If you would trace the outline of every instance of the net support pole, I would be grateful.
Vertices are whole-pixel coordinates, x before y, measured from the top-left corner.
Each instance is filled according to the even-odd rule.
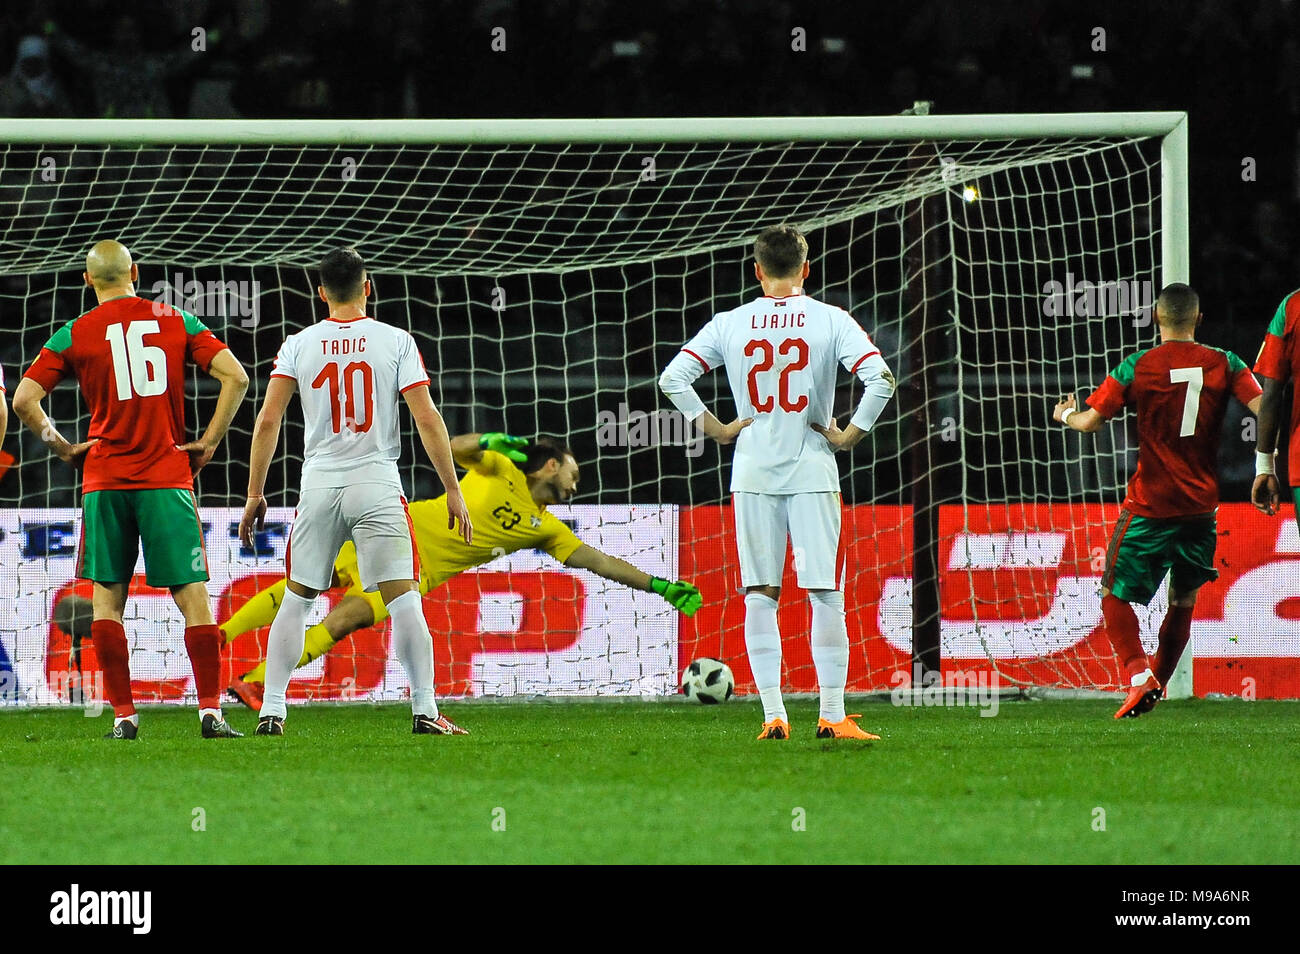
[[[1187,120],[1185,116],[1161,139],[1161,283],[1190,282],[1188,147]],[[1193,697],[1193,660],[1195,649],[1195,631],[1166,689],[1167,698],[1180,699]]]
[[[905,255],[905,312],[915,323],[915,333],[911,337],[908,380],[906,390],[911,450],[912,502],[912,685],[925,685],[924,680],[936,678],[941,672],[941,628],[938,555],[939,549],[939,513],[935,494],[937,457],[932,446],[936,431],[931,418],[936,392],[934,373],[942,331],[932,311],[927,286],[927,270],[931,263],[927,225],[938,216],[934,197],[915,201],[904,222],[904,247],[912,251]],[[910,162],[915,166],[925,165],[925,160],[915,156]]]

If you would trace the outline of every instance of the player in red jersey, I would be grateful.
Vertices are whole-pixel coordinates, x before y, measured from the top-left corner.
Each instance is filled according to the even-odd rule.
[[[134,739],[139,728],[132,697],[123,614],[141,543],[149,585],[169,588],[186,621],[185,638],[199,700],[201,734],[206,738],[239,736],[222,717],[219,656],[223,640],[211,612],[204,540],[193,491],[193,476],[210,460],[247,388],[248,378],[238,360],[194,315],[135,295],[138,270],[125,246],[115,241],[101,241],[87,254],[86,284],[93,286],[99,305],[63,326],[51,337],[15,391],[14,411],[59,458],[82,468],[83,514],[78,576],[94,581],[92,635],[116,721],[109,738]],[[74,444],[64,439],[42,408],[42,400],[65,376],[76,379],[91,415],[87,441]],[[221,389],[211,422],[199,441],[187,441],[184,410],[186,365],[191,361],[219,381]]]
[[[1129,691],[1115,718],[1141,715],[1157,703],[1188,642],[1198,587],[1219,577],[1214,565],[1218,495],[1217,462],[1221,427],[1231,396],[1259,414],[1262,389],[1243,361],[1236,354],[1196,343],[1193,336],[1201,320],[1198,295],[1188,286],[1177,282],[1164,288],[1155,304],[1161,343],[1125,359],[1087,401],[1089,409],[1079,411],[1071,394],[1056,405],[1053,417],[1075,431],[1092,432],[1128,405],[1136,408],[1139,440],[1138,462],[1106,554],[1102,606],[1107,632],[1129,680]],[[1169,608],[1159,633],[1159,648],[1153,660],[1142,648],[1134,603],[1148,604],[1168,573],[1170,577]]]
[[[1279,305],[1270,323],[1254,368],[1255,374],[1262,378],[1263,394],[1257,433],[1256,476],[1252,489],[1252,502],[1256,508],[1269,515],[1276,514],[1279,508],[1280,487],[1275,472],[1275,449],[1279,442],[1279,422],[1283,393],[1287,381],[1300,376],[1300,346],[1296,343],[1300,335],[1300,290],[1288,295]],[[1293,499],[1300,514],[1300,431],[1300,388],[1295,388],[1291,409],[1288,467]]]

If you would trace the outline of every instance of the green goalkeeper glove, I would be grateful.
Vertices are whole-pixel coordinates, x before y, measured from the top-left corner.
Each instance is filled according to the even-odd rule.
[[[681,612],[688,617],[692,616],[702,605],[703,600],[700,591],[691,583],[684,581],[671,582],[657,577],[651,577],[649,590],[659,595]]]
[[[479,441],[479,447],[483,450],[488,450],[503,454],[516,463],[524,463],[527,459],[526,455],[520,450],[527,447],[529,442],[526,438],[512,436],[502,432],[488,432],[481,435]]]

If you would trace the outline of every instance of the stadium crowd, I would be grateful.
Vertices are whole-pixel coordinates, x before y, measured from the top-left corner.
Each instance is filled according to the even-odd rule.
[[[807,6],[788,0],[669,0],[635,7],[610,0],[499,0],[408,2],[404,0],[181,0],[116,3],[109,0],[40,0],[4,6],[0,19],[0,115],[211,118],[866,114],[893,114],[924,98],[943,113],[1147,109],[1186,109],[1191,116],[1193,277],[1206,299],[1208,320],[1224,320],[1224,344],[1248,351],[1277,300],[1295,285],[1296,209],[1300,186],[1300,69],[1300,4],[1264,0],[1244,7],[1222,0],[1127,3],[981,5],[978,16],[957,16],[943,0],[861,5],[835,2]],[[932,51],[922,60],[903,53],[920,48]],[[791,30],[806,30],[799,53]],[[1243,181],[1245,159],[1256,160]]]

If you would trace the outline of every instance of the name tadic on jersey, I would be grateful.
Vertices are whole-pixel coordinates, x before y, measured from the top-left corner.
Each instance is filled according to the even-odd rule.
[[[731,491],[780,494],[839,490],[839,477],[833,451],[823,436],[812,430],[810,424],[826,425],[831,421],[838,367],[854,372],[868,359],[880,354],[867,334],[846,311],[802,294],[783,299],[762,296],[736,309],[718,314],[682,349],[708,371],[724,365],[739,417],[755,419],[736,439]]]
[[[326,319],[287,338],[281,348],[271,376],[294,379],[299,391],[306,427],[301,487],[303,491],[365,483],[382,483],[401,489],[397,464],[401,450],[399,419],[402,391],[430,383],[415,342],[410,333],[367,317],[345,321]]]

